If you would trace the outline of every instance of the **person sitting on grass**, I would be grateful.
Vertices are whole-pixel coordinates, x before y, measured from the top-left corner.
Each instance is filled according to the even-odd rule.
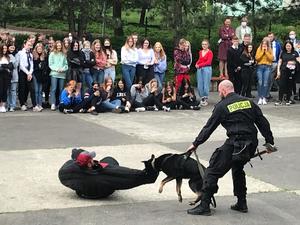
[[[186,79],[183,79],[179,88],[178,94],[177,97],[178,105],[179,109],[186,109],[199,110],[200,108],[199,103],[200,105],[200,102],[196,100],[196,95],[195,97],[194,91],[190,84],[190,81]]]
[[[78,106],[81,102],[81,97],[80,92],[76,92],[76,81],[72,80],[70,81],[69,81],[66,87],[61,93],[60,98],[59,111],[65,113],[65,114],[70,113],[74,113],[79,111]]]

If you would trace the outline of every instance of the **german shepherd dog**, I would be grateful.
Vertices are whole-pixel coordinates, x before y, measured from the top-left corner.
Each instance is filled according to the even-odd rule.
[[[182,179],[189,179],[189,186],[192,191],[198,196],[194,201],[188,203],[191,205],[194,205],[201,200],[203,180],[200,174],[198,166],[197,161],[192,158],[186,153],[182,154],[164,154],[156,158],[153,154],[148,161],[144,161],[146,168],[150,167],[156,171],[160,171],[164,172],[167,176],[166,178],[162,180],[159,189],[159,193],[162,193],[164,185],[170,181],[176,179],[176,190],[178,197],[179,202],[182,202],[181,187],[182,183]],[[206,168],[201,164],[202,168],[205,170]]]

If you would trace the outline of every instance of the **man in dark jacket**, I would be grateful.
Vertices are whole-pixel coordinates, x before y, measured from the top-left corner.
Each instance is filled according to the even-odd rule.
[[[243,49],[242,50],[240,46],[239,48],[239,41],[237,37],[235,36],[233,36],[232,41],[232,46],[228,49],[227,54],[227,66],[229,78],[229,80],[233,83],[235,91],[238,94],[240,94],[242,85],[241,76],[241,62],[240,57],[242,53]]]
[[[218,187],[217,183],[219,178],[223,177],[232,168],[232,173],[234,190],[234,194],[238,199],[237,203],[230,208],[242,212],[248,212],[246,200],[246,182],[245,173],[243,169],[245,164],[254,156],[258,143],[256,125],[268,144],[274,145],[273,135],[270,129],[270,124],[263,115],[259,107],[253,102],[247,98],[238,95],[234,92],[234,88],[232,82],[225,80],[220,83],[219,88],[219,94],[222,99],[215,107],[213,113],[193,143],[188,149],[188,152],[195,151],[199,145],[205,142],[220,124],[226,129],[228,138],[223,145],[215,150],[209,162],[209,166],[205,172],[203,184],[203,192],[201,202],[198,206],[192,209],[188,210],[188,214],[201,215],[210,215],[211,213],[209,205],[212,195],[218,191]],[[269,154],[272,151],[267,149]]]

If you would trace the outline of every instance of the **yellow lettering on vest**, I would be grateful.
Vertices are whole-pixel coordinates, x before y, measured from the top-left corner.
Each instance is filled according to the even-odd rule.
[[[251,104],[249,100],[245,100],[245,101],[236,102],[229,105],[227,107],[230,113],[234,112],[238,110],[242,110],[251,108]]]

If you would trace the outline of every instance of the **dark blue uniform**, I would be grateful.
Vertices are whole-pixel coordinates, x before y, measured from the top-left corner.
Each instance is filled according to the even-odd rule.
[[[206,141],[217,127],[221,124],[226,129],[228,138],[222,146],[216,149],[211,158],[209,163],[209,167],[206,169],[204,178],[203,191],[213,194],[217,192],[218,188],[217,184],[218,179],[222,177],[232,168],[232,174],[234,186],[234,195],[238,197],[246,197],[246,186],[245,173],[243,169],[245,164],[249,161],[254,154],[258,145],[257,134],[257,127],[264,137],[267,143],[274,144],[273,136],[270,129],[270,125],[266,118],[263,115],[259,107],[252,101],[247,98],[238,95],[234,93],[230,93],[216,105],[210,118],[193,143],[196,147]]]

